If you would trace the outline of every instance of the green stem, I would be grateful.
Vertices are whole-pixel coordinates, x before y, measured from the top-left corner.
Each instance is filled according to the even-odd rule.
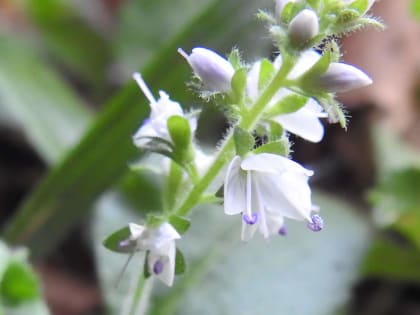
[[[142,298],[142,294],[147,280],[144,277],[143,272],[141,272],[137,285],[136,290],[133,295],[133,300],[131,301],[130,312],[127,314],[132,315],[136,315],[136,312]]]
[[[231,131],[226,138],[214,162],[201,179],[195,184],[179,207],[179,208],[174,211],[174,214],[182,216],[186,215],[200,200],[202,195],[213,181],[227,162],[233,158],[235,148],[233,138],[233,132]],[[283,64],[273,79],[251,108],[245,117],[242,117],[238,127],[251,132],[260,119],[267,105],[278,90],[283,86],[287,76],[294,64],[293,58],[284,55]]]

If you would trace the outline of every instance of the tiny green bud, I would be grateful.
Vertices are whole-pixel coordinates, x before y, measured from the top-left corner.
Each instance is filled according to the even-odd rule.
[[[318,15],[312,10],[306,9],[303,10],[293,18],[289,25],[288,31],[289,37],[292,43],[300,46],[303,45],[313,38],[318,34],[319,30]]]

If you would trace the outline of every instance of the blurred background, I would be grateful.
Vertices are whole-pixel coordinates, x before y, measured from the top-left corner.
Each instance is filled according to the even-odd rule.
[[[249,63],[261,56],[274,56],[274,50],[262,24],[254,17],[258,9],[272,9],[270,0],[237,1],[228,0],[0,0],[0,216],[1,236],[6,245],[0,245],[0,314],[71,315],[118,314],[127,299],[131,279],[141,272],[141,261],[133,261],[119,286],[114,285],[126,258],[101,248],[102,238],[132,220],[140,220],[146,213],[160,210],[160,181],[148,172],[131,173],[127,166],[143,155],[131,144],[131,136],[149,112],[146,100],[131,79],[131,72],[140,71],[154,93],[162,88],[187,108],[201,107],[201,101],[185,84],[191,77],[190,69],[176,51],[179,46],[187,51],[201,44],[227,55],[232,47],[239,48]],[[221,208],[213,206],[197,210],[192,219],[192,227],[180,244],[188,263],[186,275],[177,277],[175,287],[169,290],[156,283],[148,314],[203,314],[420,315],[420,1],[402,0],[380,0],[371,11],[388,26],[385,31],[363,30],[342,39],[343,60],[364,69],[374,80],[373,86],[339,96],[348,111],[349,127],[345,131],[337,125],[326,125],[326,136],[320,144],[312,144],[294,137],[293,157],[316,172],[313,180],[314,196],[328,225],[323,233],[311,234],[297,224],[291,224],[288,238],[242,244],[239,240],[239,221],[223,216]],[[214,146],[227,126],[221,111],[206,105],[199,123],[198,136],[201,145]],[[23,245],[28,251],[17,250]]]

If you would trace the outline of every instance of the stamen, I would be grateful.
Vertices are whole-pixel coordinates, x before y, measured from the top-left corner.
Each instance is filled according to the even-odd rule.
[[[118,245],[120,249],[123,249],[131,245],[131,240],[129,239],[124,240],[120,241]]]
[[[250,225],[254,225],[258,220],[258,213],[253,212],[251,216],[250,216],[246,214],[243,215],[243,219],[246,224]]]
[[[316,214],[311,216],[311,221],[307,223],[307,227],[311,230],[315,232],[317,232],[321,231],[324,227],[324,222],[322,218],[318,215]]]
[[[147,86],[140,74],[140,73],[135,72],[132,76],[142,91],[143,93],[149,101],[152,107],[155,102],[156,104],[156,101],[153,95]]]
[[[160,260],[158,260],[154,263],[153,268],[153,273],[157,275],[160,275],[158,274],[162,273],[163,269],[164,269],[164,265],[162,261]]]
[[[286,236],[287,234],[287,229],[285,225],[284,225],[278,230],[278,234],[282,236]]]

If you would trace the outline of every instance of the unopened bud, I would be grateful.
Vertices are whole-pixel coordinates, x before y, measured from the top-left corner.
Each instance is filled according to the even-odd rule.
[[[198,47],[193,49],[190,55],[186,54],[182,49],[178,49],[178,51],[188,62],[192,68],[196,76],[200,78],[207,90],[214,92],[220,92],[225,93],[231,91],[231,80],[235,71],[232,65],[224,58],[215,52],[206,48]]]
[[[296,15],[292,20],[289,25],[288,31],[290,40],[295,44],[302,45],[306,43],[318,34],[319,30],[318,16],[313,10],[305,9]]]
[[[343,63],[331,63],[328,68],[326,72],[319,77],[316,84],[322,89],[328,92],[345,92],[369,85],[372,83],[372,79],[365,73],[361,70],[353,66]]]

